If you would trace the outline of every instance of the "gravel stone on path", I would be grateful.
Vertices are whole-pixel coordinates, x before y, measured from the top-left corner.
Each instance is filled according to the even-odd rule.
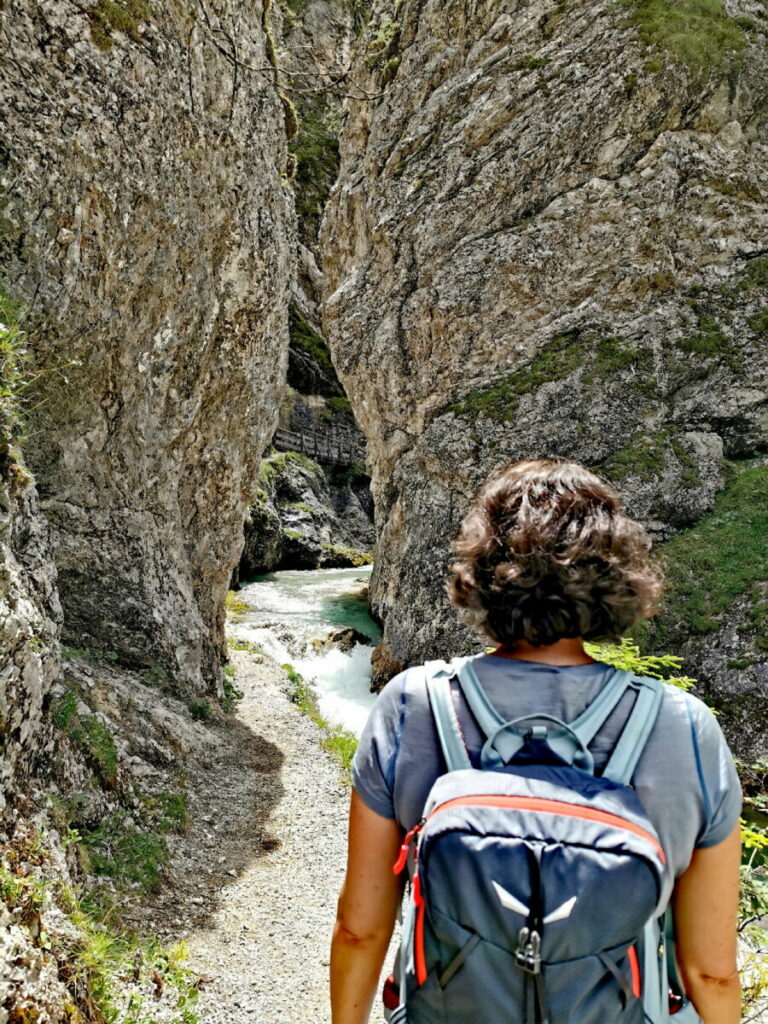
[[[290,702],[285,671],[266,659],[258,663],[248,652],[231,651],[238,686],[245,696],[238,702],[237,719],[250,732],[278,749],[279,768],[262,772],[235,768],[217,799],[234,807],[250,808],[255,824],[253,850],[241,850],[242,864],[234,867],[235,877],[223,882],[211,920],[188,933],[189,967],[208,978],[201,990],[198,1011],[201,1024],[228,1024],[251,1021],[261,1024],[304,1024],[329,1020],[328,979],[329,942],[345,863],[348,787],[343,783],[338,765],[320,748],[318,728]],[[201,794],[214,824],[218,821],[216,792]],[[210,777],[215,784],[220,765],[210,763]],[[206,789],[206,771],[202,773],[198,786]],[[226,844],[221,853],[227,863]],[[243,838],[249,833],[246,821]]]

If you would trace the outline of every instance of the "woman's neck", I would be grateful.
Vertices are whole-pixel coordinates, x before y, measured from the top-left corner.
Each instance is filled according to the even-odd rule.
[[[519,660],[529,661],[560,666],[578,665],[594,663],[595,659],[589,656],[585,650],[583,640],[579,638],[564,638],[551,645],[535,646],[524,640],[517,641],[514,645],[500,644],[492,653],[497,656]]]

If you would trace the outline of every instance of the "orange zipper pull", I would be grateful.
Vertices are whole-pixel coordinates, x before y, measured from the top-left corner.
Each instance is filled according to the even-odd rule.
[[[397,859],[393,866],[393,873],[400,874],[405,868],[411,844],[413,840],[419,833],[425,820],[423,819],[407,833],[400,848],[400,851]]]

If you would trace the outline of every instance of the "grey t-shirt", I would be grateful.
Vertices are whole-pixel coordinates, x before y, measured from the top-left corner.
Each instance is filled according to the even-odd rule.
[[[635,771],[633,784],[658,834],[667,859],[667,888],[670,893],[675,880],[688,866],[694,849],[716,845],[727,837],[740,817],[742,794],[733,759],[714,715],[699,699],[669,684],[664,694],[658,718]],[[429,704],[423,667],[414,667],[394,677],[382,691],[369,717],[352,764],[352,784],[365,803],[378,814],[394,820],[406,831],[419,821],[430,786],[446,769]],[[491,703],[507,720],[535,712],[553,715],[564,721],[573,721],[594,699],[613,670],[603,663],[560,667],[484,654],[473,658],[474,669]],[[626,721],[634,699],[628,692],[590,745],[598,772],[604,766]],[[454,679],[453,694],[471,761],[477,767],[483,739]]]

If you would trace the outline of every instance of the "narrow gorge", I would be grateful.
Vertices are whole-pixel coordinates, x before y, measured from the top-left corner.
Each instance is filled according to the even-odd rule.
[[[304,797],[311,787],[313,727],[302,719],[293,738],[289,699],[318,718],[311,696],[236,624],[258,592],[248,582],[276,571],[373,566],[368,597],[375,624],[374,690],[408,664],[482,649],[449,606],[443,590],[451,540],[472,496],[493,467],[525,456],[566,455],[612,479],[653,536],[670,582],[660,615],[633,637],[645,652],[680,655],[738,755],[756,823],[766,824],[768,701],[768,14],[757,0],[522,0],[6,0],[0,6],[0,775],[0,1024],[182,1024],[316,1019],[320,973],[295,1004],[272,995],[195,1014],[201,981],[154,938],[170,943],[189,925],[210,926],[215,886],[283,856],[269,822],[279,821],[291,852],[301,847],[290,826],[291,763],[300,759]],[[335,815],[346,796],[328,764],[317,775],[325,815]],[[270,898],[256,874],[244,887],[254,904]],[[224,843],[212,843],[221,791]],[[316,890],[336,870],[318,861]]]

